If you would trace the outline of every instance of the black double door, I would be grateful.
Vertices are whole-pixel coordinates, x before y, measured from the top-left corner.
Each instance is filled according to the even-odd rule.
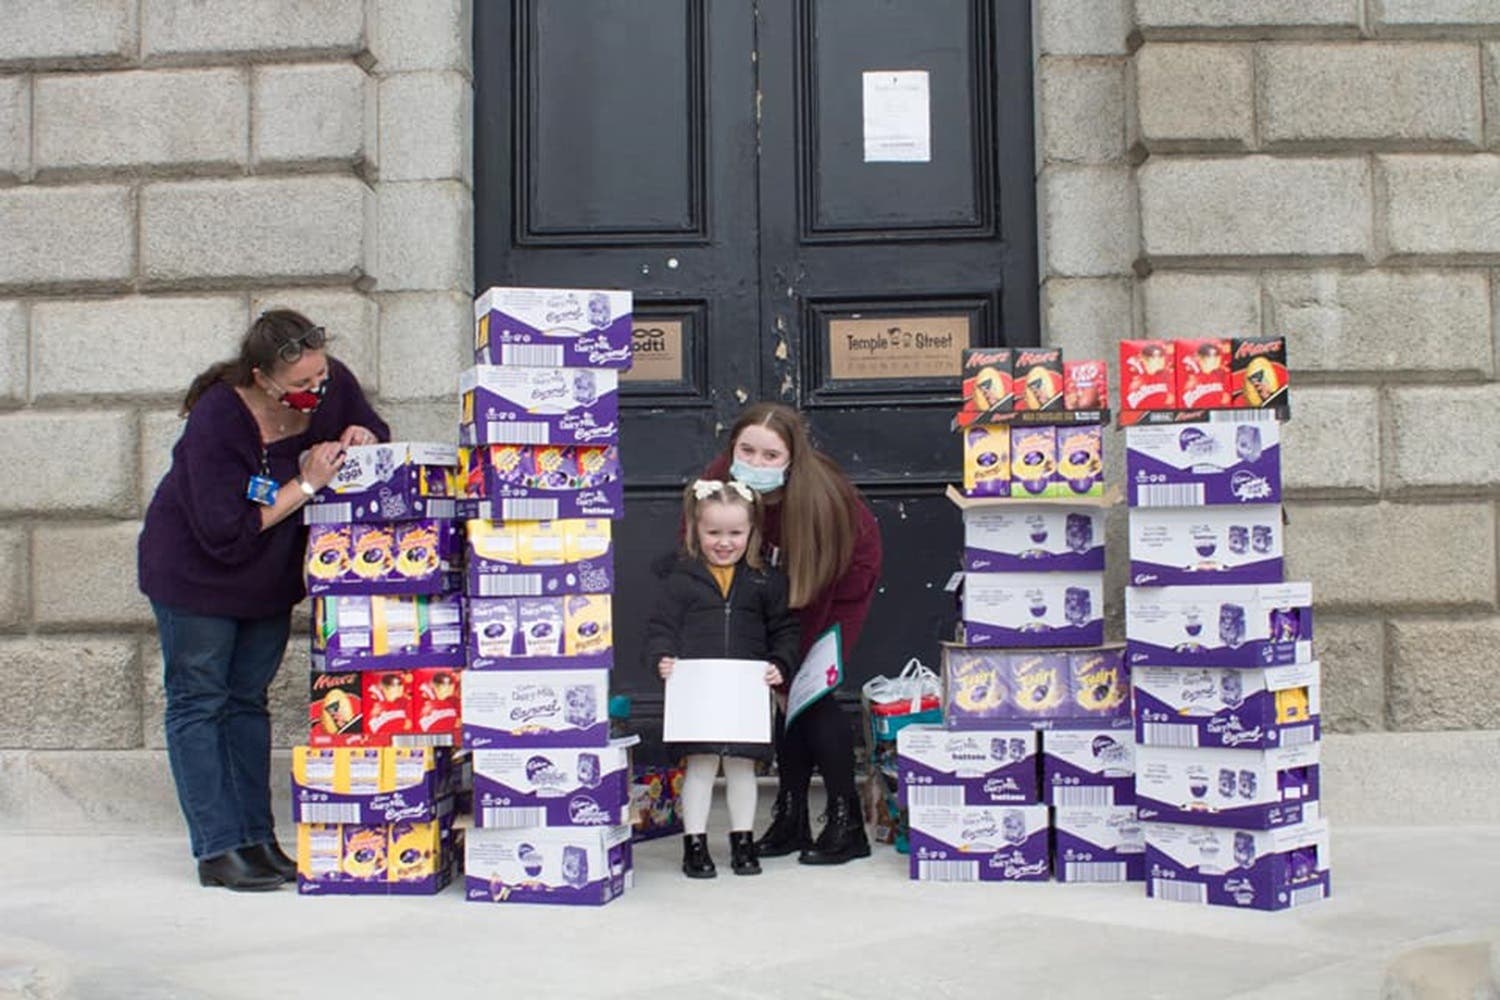
[[[849,699],[868,676],[896,671],[913,655],[933,665],[939,639],[950,633],[956,609],[943,584],[956,568],[962,529],[942,490],[959,474],[960,446],[947,425],[957,405],[957,356],[962,347],[1037,342],[1028,4],[1006,0],[483,0],[475,4],[476,282],[479,289],[497,285],[624,288],[634,291],[637,368],[622,386],[621,457],[627,472],[627,517],[616,525],[616,690],[634,695],[639,715],[659,712],[660,684],[638,659],[642,624],[654,590],[649,564],[675,543],[681,489],[724,444],[725,432],[746,402],[774,398],[807,414],[818,445],[837,460],[867,495],[882,525],[886,556],[883,580],[843,691]]]

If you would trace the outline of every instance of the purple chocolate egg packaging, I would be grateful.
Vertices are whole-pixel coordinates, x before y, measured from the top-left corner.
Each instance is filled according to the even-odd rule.
[[[465,839],[465,899],[476,902],[601,905],[619,896],[633,881],[630,810],[633,739],[611,739],[608,711],[613,653],[614,552],[610,520],[624,517],[618,412],[619,375],[631,365],[632,294],[624,290],[491,287],[475,299],[474,366],[460,378],[459,513],[468,519],[464,583],[468,677],[464,690],[464,742],[474,755],[474,822]]]

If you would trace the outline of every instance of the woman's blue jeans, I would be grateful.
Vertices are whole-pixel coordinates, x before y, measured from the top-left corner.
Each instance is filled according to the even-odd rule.
[[[264,619],[238,619],[199,615],[151,602],[159,628],[164,664],[165,728],[169,759],[179,800],[189,830],[192,852],[196,858],[212,857],[238,847],[266,843],[275,839],[270,790],[270,721],[267,690],[280,665],[290,635],[290,612]]]

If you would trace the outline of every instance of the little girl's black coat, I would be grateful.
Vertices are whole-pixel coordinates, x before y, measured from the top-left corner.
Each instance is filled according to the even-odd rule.
[[[769,566],[757,571],[742,561],[736,567],[727,599],[706,567],[698,560],[680,556],[665,573],[657,600],[647,624],[644,651],[647,668],[654,673],[661,657],[765,660],[776,664],[788,684],[798,664],[800,628],[796,615],[788,606],[789,584],[784,572]],[[770,759],[772,744],[675,744],[670,748],[678,754],[711,753]]]

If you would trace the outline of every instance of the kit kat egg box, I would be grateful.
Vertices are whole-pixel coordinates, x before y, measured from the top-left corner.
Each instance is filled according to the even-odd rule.
[[[629,821],[631,775],[628,746],[633,740],[613,740],[605,748],[499,749],[477,750],[474,754],[474,826],[508,828],[544,826],[616,826]]]
[[[305,576],[308,595],[435,594],[459,589],[456,569],[463,550],[456,521],[427,518],[400,522],[337,524],[313,524],[309,529],[305,557]]]
[[[451,750],[427,747],[349,747],[321,748],[304,746],[293,748],[291,792],[293,823],[346,823],[374,825],[405,820],[426,821],[439,818],[446,807],[440,801],[450,795]]]
[[[424,442],[397,442],[346,447],[343,463],[328,486],[316,493],[302,510],[305,524],[396,521],[426,518],[452,518],[456,511],[458,454],[456,445]]]
[[[631,828],[627,825],[608,827],[555,827],[470,829],[465,836],[465,900],[484,903],[532,903],[574,905],[603,905],[619,897],[627,886],[627,870],[630,866]]]
[[[463,445],[498,444],[601,445],[619,443],[618,371],[584,368],[535,368],[480,365],[466,370],[460,377],[461,410],[459,436]]]
[[[1233,507],[1167,508],[1132,508],[1129,513],[1130,584],[1141,586],[1279,583],[1283,581],[1283,511],[1279,504],[1255,504]]]
[[[983,806],[1012,803],[1031,804],[1041,800],[1037,781],[1037,732],[1024,730],[973,730],[955,731],[932,725],[903,727],[897,736],[898,801],[903,805]]]
[[[909,809],[909,875],[912,880],[956,882],[985,881],[1044,881],[1050,878],[1049,809],[1043,805],[1003,805],[999,806],[914,806]]]
[[[488,748],[599,747],[608,746],[608,669],[580,670],[518,670],[472,671],[466,675],[462,695],[463,746],[476,750]]]
[[[511,598],[468,597],[468,659],[470,670],[610,668],[613,664],[612,625],[612,597],[608,594],[579,594],[553,597]]]
[[[629,369],[632,363],[632,292],[619,290],[491,287],[475,300],[474,361],[481,365]]]
[[[1216,828],[1166,823],[1151,823],[1146,826],[1145,857],[1147,895],[1157,899],[1270,911],[1292,908],[1328,898],[1331,892],[1329,832],[1326,820],[1317,819],[1272,830]]]
[[[1125,432],[1127,501],[1133,507],[1197,507],[1209,505],[1275,504],[1281,502],[1280,427],[1275,420],[1247,420],[1126,427]]]
[[[1108,364],[1103,359],[1064,361],[1064,404],[1067,411],[1106,411],[1109,407],[1108,378]]]
[[[489,521],[477,519],[466,522],[466,554],[465,593],[472,597],[533,597],[575,594],[608,594],[614,590],[613,543],[608,519],[571,519],[555,521]]]
[[[484,445],[466,449],[465,496],[473,498],[472,513],[487,519],[510,520],[553,520],[565,518],[620,518],[624,516],[623,485],[618,449],[615,445],[585,446],[536,445]]]
[[[1042,787],[1044,801],[1053,806],[1089,806],[1096,807],[1133,805],[1135,801],[1134,777],[1135,773],[1133,734],[1129,729],[1114,728],[1054,729],[1041,733]]]
[[[1140,822],[1132,805],[1118,806],[1058,806],[1053,813],[1054,845],[1054,869],[1058,882],[1113,883],[1145,880],[1145,825]]]
[[[1103,608],[1103,573],[1096,572],[1001,573],[964,573],[962,581],[960,639],[969,646],[1016,647],[1088,646],[1102,644],[1104,637]]]
[[[964,536],[963,569],[967,572],[1006,572],[1103,571],[1105,563],[1105,510],[1096,506],[1070,508],[1055,504],[1014,504],[975,506],[963,510]]]
[[[455,594],[409,595],[342,595],[315,596],[311,606],[311,659],[313,671],[323,672],[362,669],[445,665],[461,667],[465,661],[462,596]]]
[[[1298,823],[1317,817],[1320,784],[1318,743],[1262,749],[1220,748],[1186,748],[1138,745],[1136,749],[1136,802],[1141,820],[1149,821],[1264,830]]]
[[[1298,745],[1317,741],[1321,735],[1320,692],[1320,665],[1316,662],[1264,668],[1222,667],[1138,667],[1133,671],[1135,734],[1140,744],[1179,747],[1214,747],[1263,748]]]
[[[1295,583],[1204,586],[1127,587],[1125,595],[1126,656],[1128,665],[1246,667],[1271,666],[1312,662],[1313,622],[1311,584]]]

